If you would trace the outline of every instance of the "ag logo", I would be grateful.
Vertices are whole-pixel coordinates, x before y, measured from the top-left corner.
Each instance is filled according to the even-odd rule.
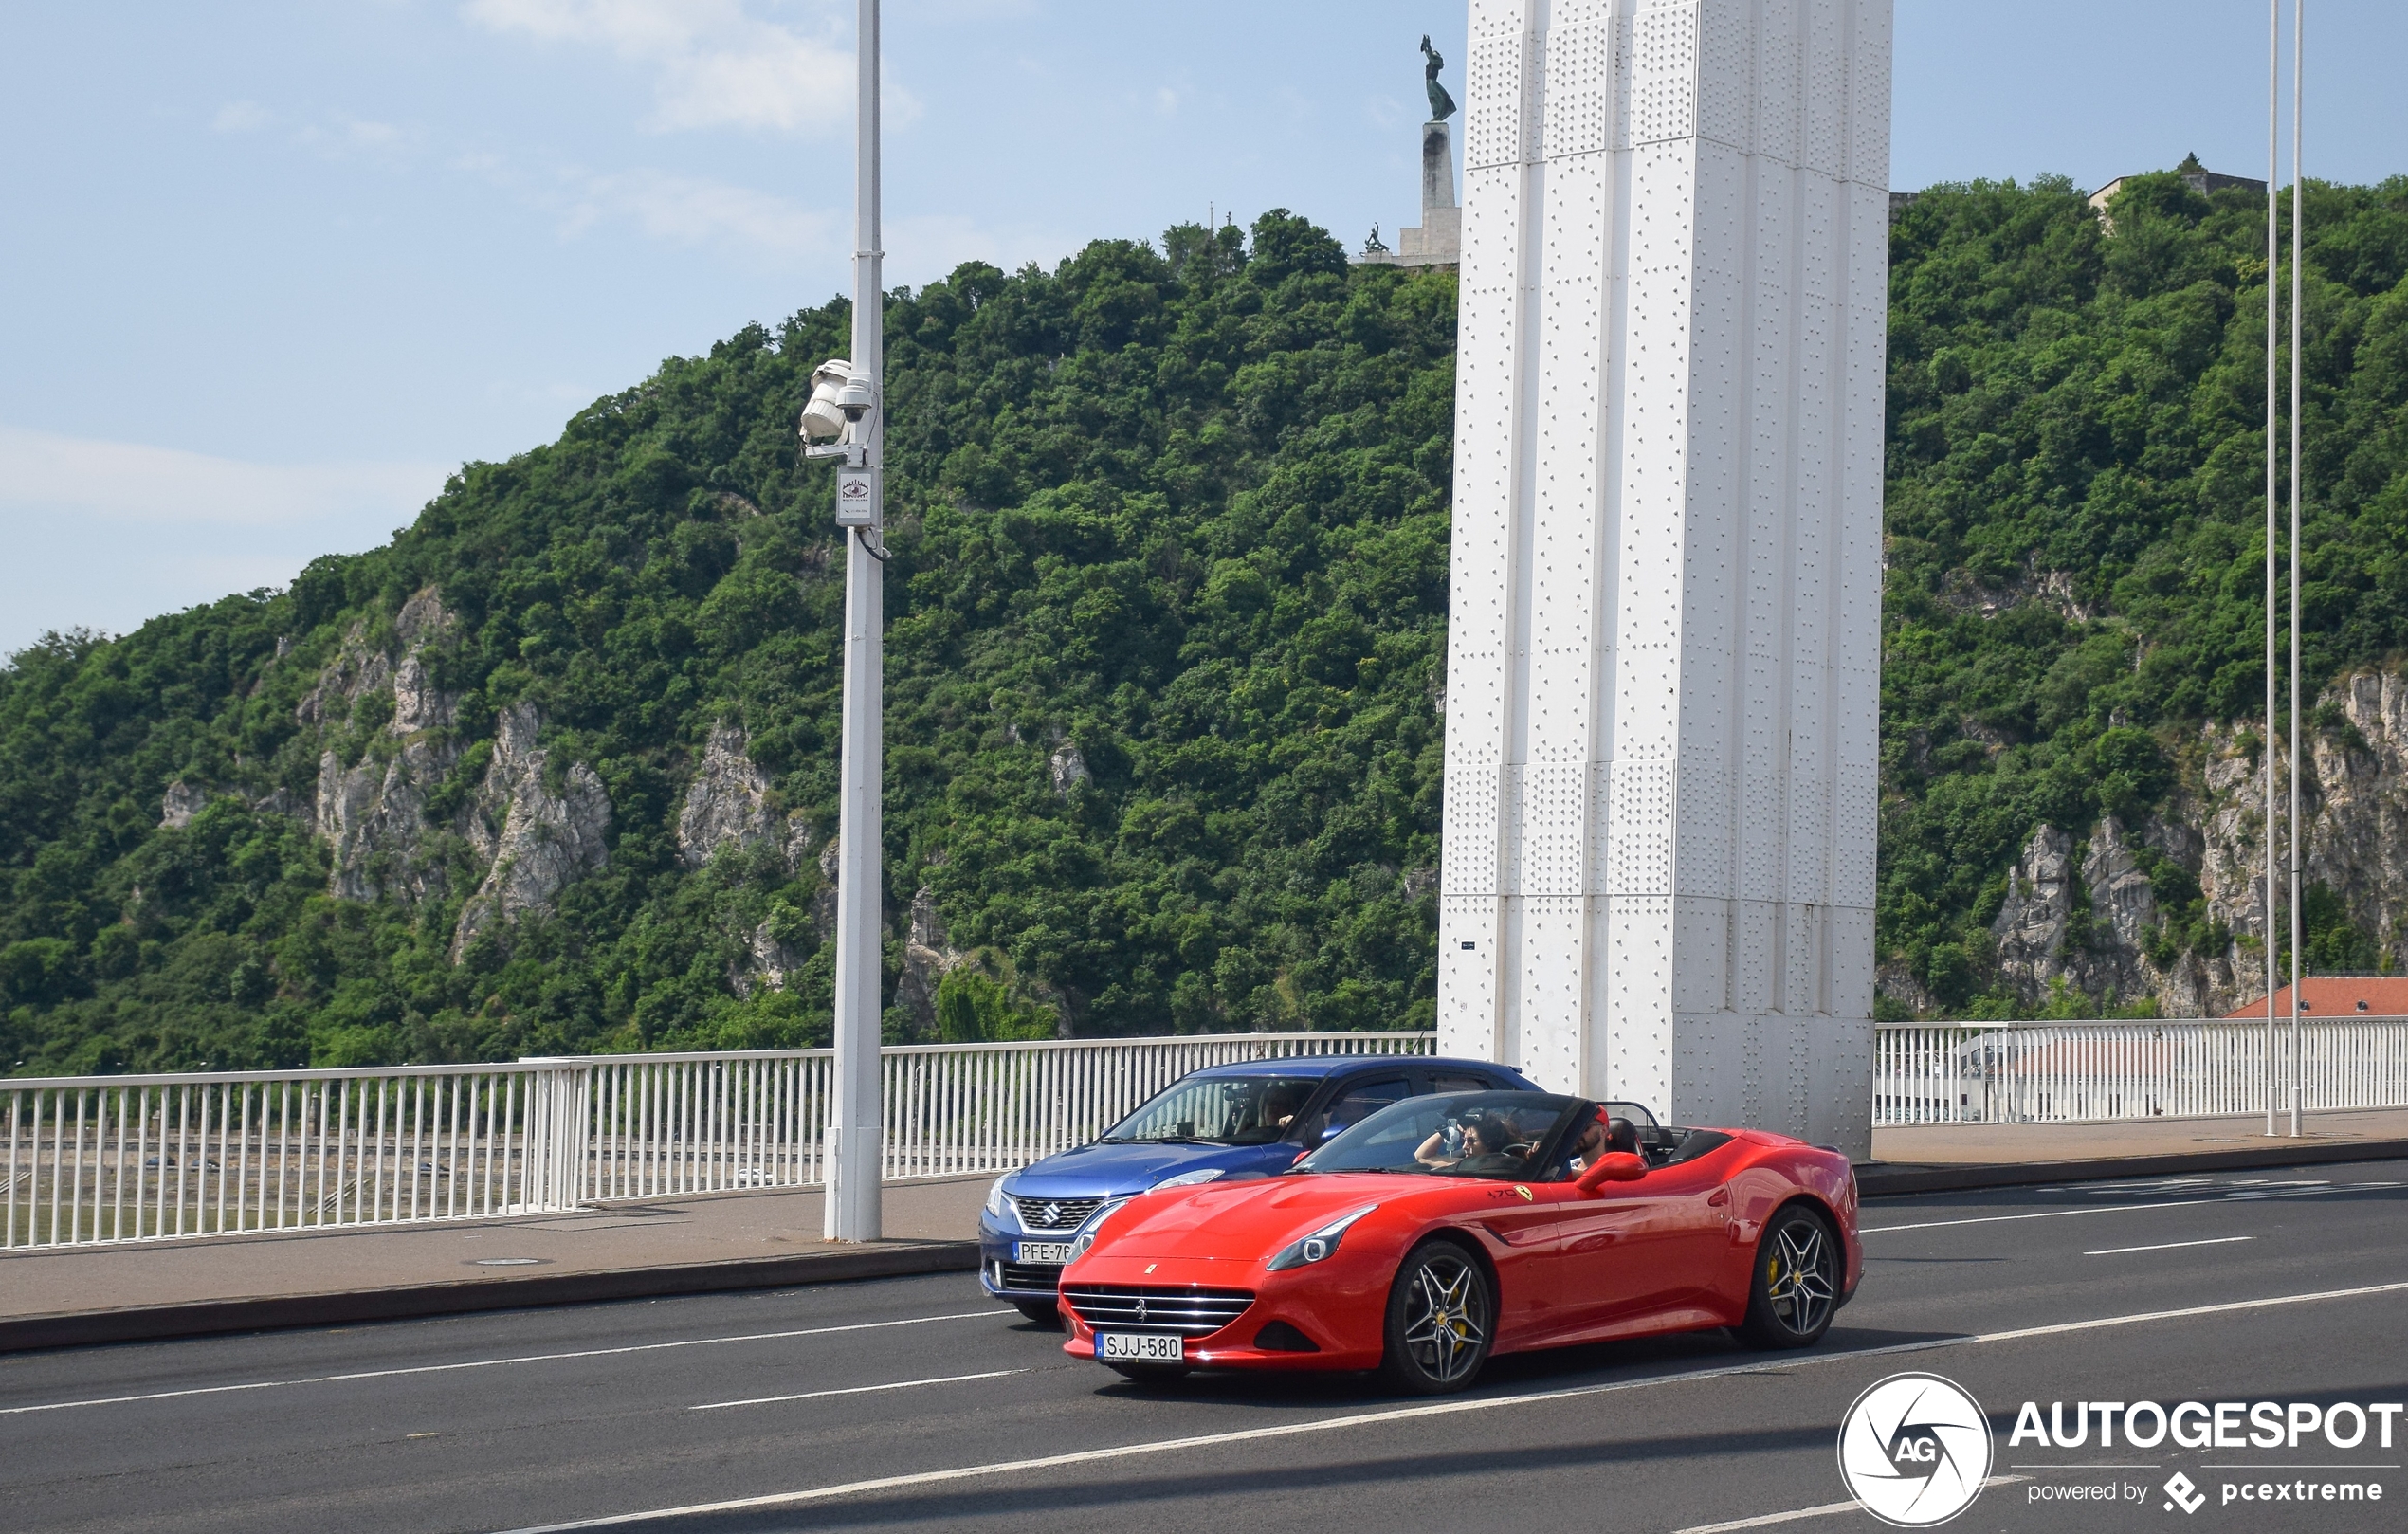
[[[1911,1373],[1885,1378],[1859,1396],[1844,1417],[1838,1440],[1838,1466],[1847,1488],[1874,1517],[1897,1527],[1923,1528],[1945,1523],[1973,1504],[1991,1470],[1993,1444],[1988,1421],[1978,1402],[1955,1382],[1934,1375]]]

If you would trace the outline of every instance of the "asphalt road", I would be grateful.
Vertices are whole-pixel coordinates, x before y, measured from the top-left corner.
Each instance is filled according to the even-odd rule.
[[[1477,1392],[1434,1404],[1386,1397],[1366,1381],[1195,1377],[1172,1387],[1139,1387],[1059,1352],[1058,1337],[990,1304],[965,1274],[0,1358],[0,1530],[495,1531],[623,1517],[650,1529],[1186,1530],[1694,1530],[1733,1523],[1814,1532],[1877,1525],[1841,1504],[1834,1432],[1851,1400],[1877,1379],[1908,1368],[1943,1374],[1973,1391],[1998,1431],[1997,1484],[1951,1528],[2077,1529],[2167,1525],[2332,1530],[2408,1527],[2408,1418],[2386,1452],[2372,1436],[2354,1453],[2008,1447],[2022,1400],[2408,1400],[2408,1163],[1875,1200],[1868,1205],[1866,1285],[1820,1347],[1806,1354],[1751,1355],[1720,1332],[1497,1361]],[[2381,1506],[2220,1506],[2229,1465],[2313,1461],[2389,1467],[2315,1476],[2381,1483]],[[2108,1506],[2032,1501],[2037,1488],[2119,1482],[2150,1488],[2146,1501]],[[2154,1488],[2180,1470],[2211,1493],[2196,1515],[2167,1510]],[[757,1497],[783,1499],[731,1511],[666,1511]]]

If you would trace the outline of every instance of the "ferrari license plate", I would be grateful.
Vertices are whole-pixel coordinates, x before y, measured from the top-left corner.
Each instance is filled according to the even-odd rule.
[[[1114,1333],[1100,1333],[1097,1340],[1097,1359],[1106,1361],[1130,1361],[1177,1363],[1183,1361],[1183,1338],[1177,1335]]]
[[[1070,1243],[1062,1242],[1020,1241],[1013,1244],[1013,1260],[1016,1264],[1065,1265],[1070,1260]]]

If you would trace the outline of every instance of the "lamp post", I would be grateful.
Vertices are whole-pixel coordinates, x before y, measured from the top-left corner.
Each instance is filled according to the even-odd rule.
[[[2278,301],[2280,264],[2278,199],[2279,110],[2279,23],[2281,0],[2269,0],[2269,86],[2267,209],[2266,212],[2267,300],[2265,321],[2265,530],[2264,561],[2265,735],[2262,755],[2264,788],[2264,855],[2263,915],[2266,1028],[2264,1045],[2265,1134],[2276,1134],[2277,842],[2275,726],[2277,703],[2276,622],[2278,462],[2277,436]]]
[[[2305,0],[2294,0],[2291,230],[2289,561],[2289,671],[2290,700],[2289,836],[2291,946],[2289,1018],[2289,1135],[2302,1136],[2302,1046],[2300,1017],[2301,947],[2303,940],[2301,898],[2302,861],[2301,809],[2301,567],[2304,464],[2302,460],[2302,365],[2304,282],[2304,183],[2302,161]]]
[[[834,438],[806,447],[807,458],[838,460],[836,519],[847,539],[847,598],[843,683],[832,1084],[824,1234],[830,1241],[871,1241],[881,1236],[883,921],[882,843],[883,716],[883,352],[879,77],[879,0],[859,0],[856,234],[851,356],[821,365],[801,421],[805,438]]]

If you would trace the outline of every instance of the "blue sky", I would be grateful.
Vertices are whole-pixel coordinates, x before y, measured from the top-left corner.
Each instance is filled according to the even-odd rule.
[[[737,329],[822,301],[849,283],[851,4],[807,0],[216,0],[207,6],[95,1],[13,10],[0,75],[0,653],[71,625],[123,631],[151,614],[286,578],[314,554],[383,542],[462,461],[502,458],[551,438],[574,410]],[[1375,220],[1390,230],[1414,215],[1421,32],[1433,33],[1461,96],[1462,0],[1222,0],[1211,6],[1069,0],[887,0],[889,282],[921,284],[966,259],[1052,263],[1093,236],[1152,236],[1175,221],[1288,206],[1357,244]],[[2264,8],[2252,0],[1899,0],[1893,186],[2059,172],[2087,186],[2197,153],[2212,167],[2254,174],[2264,163]],[[2324,0],[2310,11],[2310,170],[2358,181],[2408,171],[2408,105],[2395,74],[2408,48],[2408,9],[2391,0]]]

